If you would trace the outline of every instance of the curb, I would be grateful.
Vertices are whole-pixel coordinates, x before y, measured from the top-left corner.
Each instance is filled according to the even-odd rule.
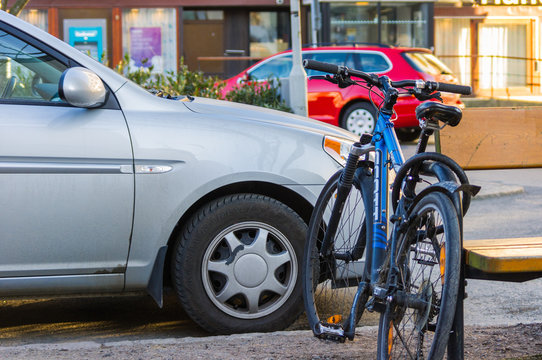
[[[490,198],[494,198],[507,196],[523,194],[525,191],[522,186],[512,185],[504,185],[497,183],[484,183],[480,185],[482,188],[480,192],[472,200],[481,200]]]
[[[268,337],[279,337],[292,338],[298,336],[304,339],[313,339],[314,337],[311,330],[284,330],[266,333],[246,333],[227,335],[213,335],[201,337],[162,338],[134,340],[104,341],[83,341],[52,343],[46,343],[26,344],[6,346],[0,346],[0,354],[13,350],[24,351],[28,350],[33,351],[66,351],[89,350],[97,350],[107,348],[115,348],[133,346],[137,345],[144,346],[161,346],[191,344],[199,344],[223,342],[226,344],[231,341],[258,341],[259,338]],[[356,328],[356,336],[360,336],[371,333],[376,334],[378,330],[378,326],[362,326]]]

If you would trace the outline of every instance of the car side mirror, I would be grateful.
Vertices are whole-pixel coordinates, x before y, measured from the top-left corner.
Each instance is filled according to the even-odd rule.
[[[58,92],[61,99],[73,106],[85,108],[96,108],[104,105],[107,99],[108,93],[103,82],[94,72],[82,67],[73,67],[65,70],[60,79]]]

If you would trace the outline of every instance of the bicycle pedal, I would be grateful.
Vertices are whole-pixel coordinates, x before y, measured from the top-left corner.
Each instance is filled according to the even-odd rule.
[[[318,323],[318,334],[314,335],[323,340],[329,340],[337,342],[344,343],[346,339],[342,325],[330,323]]]

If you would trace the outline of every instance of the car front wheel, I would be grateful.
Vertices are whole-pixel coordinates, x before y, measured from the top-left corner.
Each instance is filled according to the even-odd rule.
[[[375,128],[377,119],[377,114],[376,110],[372,104],[364,102],[358,102],[350,105],[346,108],[342,115],[340,123],[341,127],[359,136],[365,133],[372,134]]]
[[[172,259],[173,280],[177,294],[187,314],[202,327],[212,333],[231,333],[280,330],[292,323],[302,311],[300,272],[301,259],[306,231],[306,224],[293,210],[272,198],[255,194],[237,194],[224,197],[207,204],[192,217],[177,240]]]

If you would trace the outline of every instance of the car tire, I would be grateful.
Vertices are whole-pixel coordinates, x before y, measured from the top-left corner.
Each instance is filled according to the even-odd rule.
[[[359,136],[365,133],[372,134],[376,126],[377,116],[377,112],[375,108],[372,104],[365,102],[358,102],[350,105],[345,109],[341,117],[340,124],[341,127]]]
[[[177,238],[172,259],[172,273],[175,290],[185,311],[196,323],[209,332],[219,334],[274,331],[283,329],[296,320],[303,310],[301,291],[301,265],[307,225],[293,210],[277,200],[258,194],[235,194],[218,199],[203,206],[188,222]]]
[[[395,128],[396,134],[399,140],[402,141],[407,142],[411,142],[415,140],[420,136],[421,130],[419,127],[405,127],[403,128]]]

